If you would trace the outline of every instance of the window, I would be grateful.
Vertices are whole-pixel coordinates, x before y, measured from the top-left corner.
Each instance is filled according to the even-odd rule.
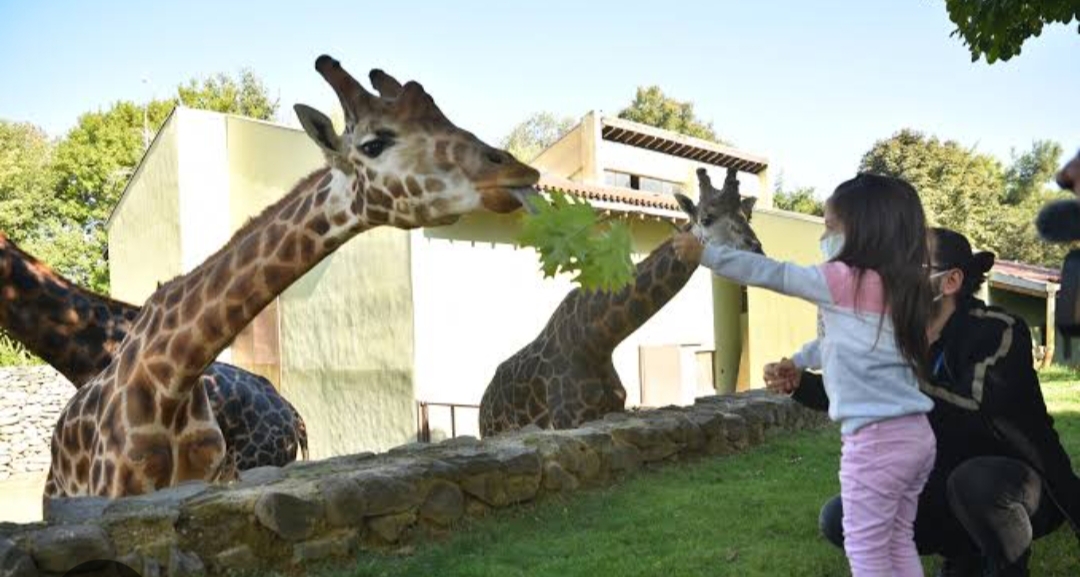
[[[670,181],[614,171],[604,170],[605,184],[609,186],[625,188],[646,192],[658,195],[671,195],[682,190],[682,184]]]

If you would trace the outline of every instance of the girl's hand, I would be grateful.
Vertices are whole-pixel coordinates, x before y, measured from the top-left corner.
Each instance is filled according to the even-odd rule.
[[[677,258],[681,261],[688,264],[695,265],[699,264],[704,247],[700,241],[691,232],[680,232],[675,235],[672,242],[674,251]]]
[[[764,378],[767,390],[774,393],[781,394],[791,394],[798,388],[800,373],[799,368],[789,359],[785,358],[780,361],[767,364],[764,369]]]

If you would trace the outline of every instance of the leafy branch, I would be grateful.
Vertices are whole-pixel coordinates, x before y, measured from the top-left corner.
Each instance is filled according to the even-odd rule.
[[[525,215],[518,245],[532,247],[538,252],[545,279],[561,273],[574,274],[573,281],[587,291],[601,290],[615,292],[631,284],[635,277],[635,268],[630,256],[632,246],[629,226],[610,217],[599,218],[589,202],[580,199],[575,200],[556,190],[548,203],[536,196],[530,199],[536,212]]]

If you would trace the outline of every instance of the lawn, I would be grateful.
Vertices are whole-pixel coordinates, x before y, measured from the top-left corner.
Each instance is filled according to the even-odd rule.
[[[363,553],[353,568],[326,572],[322,577],[433,575],[444,576],[645,576],[840,576],[848,574],[843,553],[820,538],[816,523],[820,504],[838,491],[837,470],[839,451],[838,433],[832,429],[776,437],[742,455],[709,459],[638,474],[616,486],[502,511],[480,520],[469,521],[454,538],[419,543],[413,552],[391,555]],[[1043,372],[1044,392],[1070,454],[1080,461],[1080,375],[1065,370],[1053,369]],[[1078,553],[1075,539],[1066,529],[1036,543],[1031,574],[1042,576],[1077,576]],[[938,560],[926,557],[924,563],[930,576]]]

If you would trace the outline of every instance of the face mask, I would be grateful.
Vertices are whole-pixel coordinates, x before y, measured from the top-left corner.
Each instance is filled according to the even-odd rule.
[[[827,236],[820,241],[821,252],[826,261],[830,261],[840,254],[844,244],[844,234],[836,233]]]
[[[940,284],[935,284],[934,280],[943,276],[951,272],[947,270],[934,273],[929,276],[931,283],[934,288],[935,295],[932,302],[936,303],[942,299],[944,295],[941,290]]]

